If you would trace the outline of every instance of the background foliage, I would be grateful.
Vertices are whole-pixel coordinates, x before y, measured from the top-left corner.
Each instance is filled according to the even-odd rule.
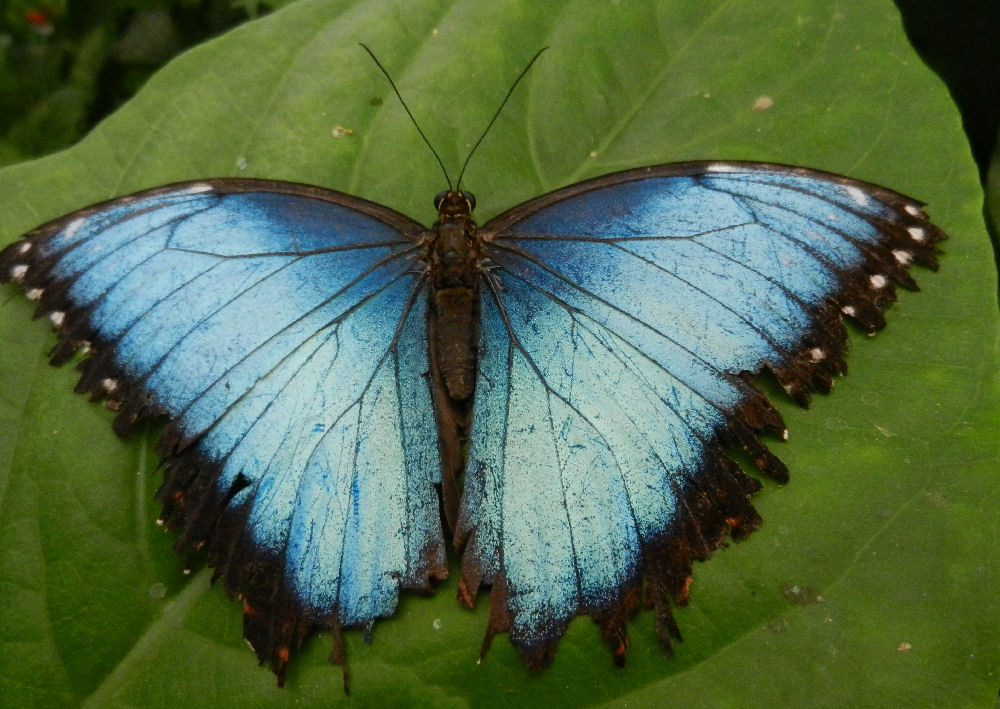
[[[25,158],[73,143],[130,90],[105,90],[102,76],[125,55],[123,42],[144,12],[167,12],[167,42],[142,29],[139,45],[165,44],[169,53],[224,26],[201,20],[185,35],[185,3],[113,2],[96,28],[72,13],[89,3],[40,6],[18,0],[8,7],[0,119],[11,166],[0,171],[0,243],[76,207],[171,180],[224,175],[262,176],[316,183],[380,201],[426,221],[441,176],[357,41],[370,43],[394,75],[448,167],[458,165],[512,78],[538,46],[554,46],[513,99],[468,172],[484,220],[509,205],[577,179],[642,164],[708,157],[742,158],[806,164],[878,182],[927,200],[933,217],[951,234],[940,274],[917,273],[924,293],[902,295],[885,331],[870,341],[854,333],[850,375],[807,413],[773,393],[790,427],[792,442],[772,444],[793,471],[790,486],[767,485],[757,502],[766,523],[750,540],[697,567],[691,605],[677,613],[685,638],[671,661],[658,654],[648,613],[637,619],[628,668],[615,671],[590,621],[575,621],[549,672],[529,677],[504,637],[480,666],[475,661],[485,622],[485,601],[470,613],[456,607],[452,580],[432,598],[405,597],[395,617],[377,625],[371,646],[347,634],[356,705],[499,705],[515,703],[711,706],[994,706],[1000,681],[997,524],[998,331],[995,272],[980,213],[982,193],[954,103],[906,42],[898,12],[890,2],[789,0],[776,8],[751,0],[639,3],[301,0],[182,54],[73,148],[36,161]],[[28,326],[31,306],[9,289],[0,317],[0,697],[23,706],[311,706],[342,701],[339,670],[326,664],[331,639],[323,633],[308,641],[282,692],[240,640],[240,607],[209,586],[210,573],[195,560],[190,578],[155,525],[155,427],[123,443],[107,430],[111,414],[70,394],[74,372],[48,368],[43,355],[53,338],[41,324]],[[151,71],[126,62],[117,72],[138,85]]]
[[[291,0],[7,0],[0,22],[0,165],[39,155],[70,145],[137,90],[149,75],[175,54],[231,27],[285,5]],[[992,0],[895,0],[905,29],[916,51],[944,79],[960,111],[976,163],[985,177],[993,157],[1000,120],[1000,44],[995,40],[1000,28],[1000,6]]]

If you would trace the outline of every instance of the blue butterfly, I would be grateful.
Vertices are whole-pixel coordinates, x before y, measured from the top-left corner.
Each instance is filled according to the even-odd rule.
[[[483,586],[492,587],[484,654],[496,633],[508,632],[530,670],[545,667],[572,618],[592,614],[619,663],[629,647],[626,624],[647,602],[655,608],[657,633],[666,652],[679,634],[670,606],[687,600],[693,560],[705,560],[727,537],[746,538],[761,522],[749,499],[761,486],[725,453],[744,448],[762,472],[783,483],[788,471],[759,439],[765,434],[785,435],[781,416],[751,380],[766,368],[802,406],[845,371],[845,315],[873,334],[898,285],[915,290],[910,264],[936,268],[936,242],[944,238],[914,200],[872,184],[805,168],[746,162],[691,162],[634,169],[571,185],[519,205],[477,228],[472,194],[451,188],[434,198],[439,219],[430,229],[386,207],[317,186],[253,179],[212,179],[168,185],[91,206],[41,226],[0,253],[0,279],[19,283],[58,330],[54,365],[85,349],[78,391],[115,402],[115,430],[124,436],[142,419],[164,416],[162,523],[180,532],[175,547],[184,555],[203,551],[230,593],[243,599],[246,639],[282,683],[289,656],[313,628],[334,630],[334,660],[344,665],[341,628],[370,629],[376,619],[393,615],[401,590],[428,592],[448,574],[446,540],[461,553],[460,601],[471,606]]]

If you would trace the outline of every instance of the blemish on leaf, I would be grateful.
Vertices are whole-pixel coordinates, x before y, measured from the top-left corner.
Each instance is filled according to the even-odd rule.
[[[773,633],[783,633],[788,630],[789,626],[788,620],[784,616],[779,616],[769,621],[765,626],[767,630]]]
[[[824,601],[818,590],[811,587],[784,582],[779,585],[779,590],[786,600],[795,605],[805,606]]]

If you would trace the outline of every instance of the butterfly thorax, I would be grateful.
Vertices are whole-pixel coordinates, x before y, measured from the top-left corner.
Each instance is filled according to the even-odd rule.
[[[438,212],[438,219],[434,226],[434,235],[428,246],[426,257],[435,290],[447,289],[456,287],[474,289],[476,284],[476,265],[481,258],[476,237],[477,226],[470,215],[475,203],[473,195],[466,192],[448,191],[438,195],[434,202]]]

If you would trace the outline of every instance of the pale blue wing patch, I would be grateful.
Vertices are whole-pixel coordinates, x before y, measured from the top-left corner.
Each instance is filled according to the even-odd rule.
[[[467,540],[462,579],[470,590],[485,581],[505,590],[505,597],[492,597],[507,608],[511,636],[531,663],[544,663],[552,643],[577,613],[600,613],[625,602],[625,596],[639,581],[643,541],[651,542],[670,526],[678,510],[700,493],[698,476],[717,457],[715,438],[742,399],[753,397],[739,380],[703,377],[704,364],[691,365],[680,378],[603,324],[508,272],[502,273],[500,299],[484,294],[482,306],[482,352],[459,537]],[[646,341],[663,340],[647,330]]]

